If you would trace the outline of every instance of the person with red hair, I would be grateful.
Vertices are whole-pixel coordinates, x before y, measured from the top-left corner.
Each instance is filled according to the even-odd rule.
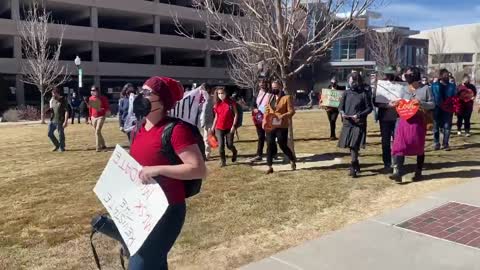
[[[168,269],[167,257],[168,253],[173,246],[183,226],[186,213],[186,182],[192,179],[203,179],[206,175],[206,168],[203,156],[191,128],[184,122],[179,122],[173,127],[170,147],[167,149],[172,149],[180,164],[172,165],[162,151],[162,134],[165,128],[174,120],[168,116],[168,112],[183,96],[183,87],[176,81],[170,78],[162,77],[152,77],[145,82],[140,93],[135,100],[133,108],[139,122],[137,129],[133,131],[130,152],[131,156],[143,167],[138,176],[144,184],[158,183],[165,193],[169,206],[138,252],[129,259],[129,270],[164,269]]]

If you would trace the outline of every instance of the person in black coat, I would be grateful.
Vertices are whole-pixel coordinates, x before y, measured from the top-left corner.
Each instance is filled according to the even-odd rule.
[[[360,171],[360,166],[358,158],[360,148],[365,148],[367,129],[367,116],[372,112],[373,108],[371,100],[372,92],[371,87],[363,83],[363,79],[359,73],[352,73],[348,80],[349,88],[344,93],[339,107],[339,111],[342,118],[343,124],[341,135],[338,143],[338,147],[343,148],[349,148],[351,155],[351,161],[350,174],[355,179]]]

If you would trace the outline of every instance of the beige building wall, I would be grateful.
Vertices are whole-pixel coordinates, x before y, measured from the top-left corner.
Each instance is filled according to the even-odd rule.
[[[464,72],[469,73],[478,83],[480,79],[480,23],[475,24],[461,25],[446,27],[423,31],[419,34],[413,36],[411,37],[429,39],[429,70],[432,72],[438,71],[439,68],[446,68],[453,73],[461,74]],[[454,54],[458,56],[452,56],[452,63],[434,63],[434,59],[435,55],[451,55]],[[471,55],[471,61],[467,61],[459,55]]]
[[[68,25],[63,39],[71,43],[80,42],[86,44],[91,47],[91,61],[81,61],[85,76],[93,76],[95,84],[99,85],[103,76],[110,77],[147,77],[156,75],[169,76],[181,80],[190,81],[194,79],[208,81],[215,83],[228,83],[229,79],[227,69],[211,67],[211,56],[210,49],[226,46],[222,42],[211,40],[209,36],[204,39],[193,39],[172,35],[160,34],[161,21],[171,20],[172,15],[177,16],[180,21],[201,27],[206,27],[195,9],[191,8],[160,3],[156,1],[135,0],[47,0],[47,7],[73,7],[83,11],[79,16],[88,16],[90,20],[90,26],[80,26]],[[20,10],[25,0],[0,0],[10,2],[6,5],[11,7],[11,19],[0,19],[0,36],[13,37],[14,43],[13,47],[14,54],[13,58],[0,58],[0,74],[17,74],[16,91],[17,103],[22,105],[25,101],[24,86],[20,79],[22,58],[21,51],[21,45],[17,28],[17,23],[20,18]],[[154,51],[155,59],[154,64],[138,64],[101,62],[100,48],[101,44],[111,44],[133,50],[140,50],[144,48]],[[132,14],[138,18],[151,21],[154,29],[151,33],[99,28],[99,19],[102,12],[106,14]],[[205,55],[205,67],[187,66],[161,65],[162,50],[178,50],[184,50]],[[52,39],[59,37],[61,28],[53,23],[50,29]],[[64,64],[68,66],[68,70],[75,74],[77,70],[72,61],[65,61]]]

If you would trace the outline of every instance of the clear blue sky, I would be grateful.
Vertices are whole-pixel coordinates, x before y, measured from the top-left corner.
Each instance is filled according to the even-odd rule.
[[[386,4],[378,10],[383,16],[383,20],[390,20],[396,25],[407,26],[415,30],[424,30],[446,26],[461,24],[480,23],[480,0],[383,0]]]

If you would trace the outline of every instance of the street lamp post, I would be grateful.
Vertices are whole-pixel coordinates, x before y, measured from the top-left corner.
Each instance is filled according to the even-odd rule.
[[[78,72],[78,87],[80,90],[83,86],[83,71],[81,67],[81,60],[79,56],[77,55],[74,61],[75,64],[77,68]]]

